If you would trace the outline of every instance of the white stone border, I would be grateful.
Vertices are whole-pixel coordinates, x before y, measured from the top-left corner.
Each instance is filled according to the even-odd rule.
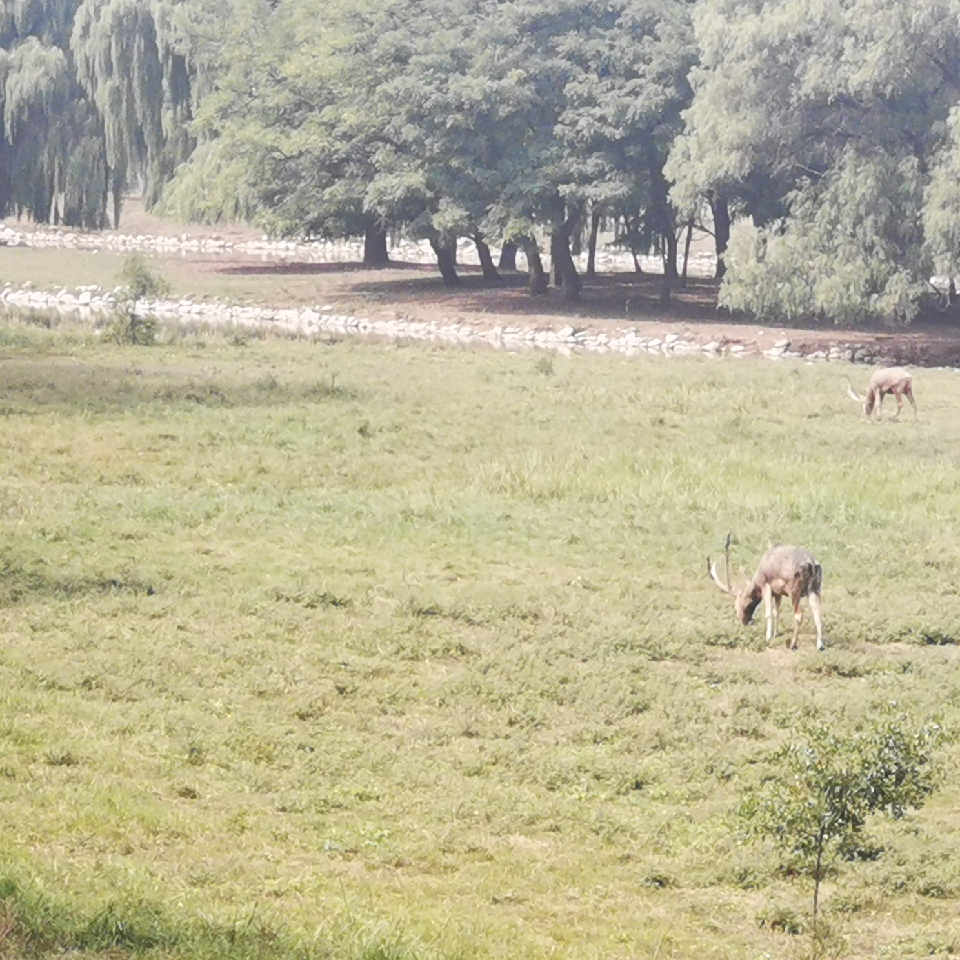
[[[780,339],[773,347],[763,351],[735,342],[717,339],[703,344],[672,331],[658,336],[644,336],[633,330],[607,332],[570,325],[558,328],[512,325],[483,326],[459,322],[418,321],[406,319],[376,320],[339,314],[332,305],[294,308],[275,308],[232,305],[217,301],[177,300],[142,300],[138,305],[139,315],[156,317],[161,322],[262,329],[298,336],[334,335],[485,344],[505,349],[536,348],[560,353],[587,352],[676,356],[692,355],[739,358],[757,354],[772,360],[799,359],[810,361],[833,361],[872,362],[885,359],[876,349],[852,343],[835,344],[825,351],[800,352],[792,349],[789,339]],[[72,291],[44,292],[29,287],[17,288],[8,283],[0,292],[0,304],[13,314],[34,311],[50,312],[99,327],[112,313],[119,288],[109,292],[92,285]]]
[[[198,237],[185,234],[174,236],[137,235],[108,232],[90,232],[42,226],[26,230],[0,223],[0,246],[67,249],[128,254],[135,252],[189,257],[199,255],[239,255],[266,262],[295,260],[310,263],[361,263],[363,259],[363,240],[284,240],[264,235],[258,239],[232,240],[216,235]],[[436,265],[436,257],[428,242],[400,238],[391,244],[389,255],[398,265],[406,263]],[[596,268],[602,272],[631,272],[635,269],[632,254],[609,244],[601,244],[596,253]],[[700,251],[691,254],[687,274],[692,277],[713,277],[717,260],[713,253]],[[471,240],[461,239],[458,244],[458,263],[479,266],[479,259],[475,245]],[[658,274],[663,268],[659,257],[643,255],[638,258],[642,268],[648,273]],[[574,258],[582,271],[586,265],[586,252]],[[525,266],[524,254],[518,250],[518,262]],[[549,265],[549,256],[544,254],[545,263]]]

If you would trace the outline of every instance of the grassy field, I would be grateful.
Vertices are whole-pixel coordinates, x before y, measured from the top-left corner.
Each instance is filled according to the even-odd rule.
[[[0,326],[0,956],[302,956],[390,958],[745,958],[801,956],[810,889],[769,848],[740,841],[736,807],[769,770],[769,753],[819,721],[845,732],[887,715],[944,725],[944,786],[908,821],[876,823],[882,857],[838,866],[824,889],[824,912],[848,957],[897,958],[960,953],[960,778],[956,737],[960,715],[960,374],[936,369],[916,374],[920,423],[866,423],[845,395],[842,366],[514,355],[440,348],[185,335],[152,349],[103,345],[82,332]],[[817,655],[808,622],[797,654],[764,642],[762,625],[741,629],[704,567],[731,530],[737,572],[749,572],[770,539],[808,546],[823,564],[827,652]]]

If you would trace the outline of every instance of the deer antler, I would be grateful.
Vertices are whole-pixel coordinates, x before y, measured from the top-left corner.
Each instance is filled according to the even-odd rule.
[[[730,561],[729,557],[731,540],[731,536],[728,532],[725,543],[725,567],[726,583],[721,581],[714,565],[708,556],[707,561],[709,574],[718,587],[728,593],[733,595],[735,592],[730,581]]]
[[[857,394],[853,388],[852,381],[851,382],[848,377],[848,395],[855,401],[861,403],[865,402],[865,397]]]

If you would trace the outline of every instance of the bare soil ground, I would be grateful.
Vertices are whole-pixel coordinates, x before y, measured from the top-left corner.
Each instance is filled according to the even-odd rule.
[[[684,286],[674,290],[669,305],[660,302],[660,276],[629,273],[602,274],[585,282],[582,304],[566,304],[560,291],[552,290],[548,296],[535,298],[527,295],[525,274],[507,274],[500,284],[484,281],[477,266],[460,266],[462,285],[453,289],[442,286],[434,265],[396,262],[386,269],[369,269],[358,263],[255,262],[247,255],[180,258],[179,267],[209,278],[288,281],[291,301],[322,297],[343,310],[345,304],[372,317],[460,323],[488,329],[495,326],[558,329],[569,326],[613,336],[629,328],[646,337],[675,332],[696,343],[739,343],[752,350],[764,351],[783,339],[805,354],[837,344],[864,348],[902,363],[929,366],[960,366],[960,311],[943,312],[932,309],[905,328],[890,330],[874,328],[847,328],[817,324],[775,324],[750,322],[717,309],[717,284],[713,279],[690,278]],[[212,227],[171,222],[147,213],[136,197],[126,201],[121,228],[115,233],[157,236],[215,236],[235,242],[261,238],[261,232],[242,223]]]
[[[338,286],[349,300],[362,303],[368,314],[440,322],[454,321],[485,328],[494,326],[557,329],[569,326],[614,336],[630,328],[645,336],[661,336],[672,331],[695,343],[739,343],[752,350],[763,351],[786,339],[804,355],[836,345],[868,348],[869,352],[906,364],[929,366],[960,366],[960,315],[932,312],[917,319],[910,327],[894,330],[834,327],[823,325],[772,325],[746,321],[717,309],[717,282],[711,279],[689,279],[685,286],[674,290],[668,306],[660,302],[661,278],[655,275],[607,274],[585,281],[582,304],[567,304],[556,289],[545,297],[531,297],[527,292],[525,275],[506,275],[501,283],[486,282],[475,267],[460,267],[462,285],[453,289],[443,286],[430,265],[396,263],[386,270],[369,270],[358,264],[309,264],[305,263],[253,264],[219,262],[198,264],[198,269],[233,275],[265,275],[295,277],[338,274]]]

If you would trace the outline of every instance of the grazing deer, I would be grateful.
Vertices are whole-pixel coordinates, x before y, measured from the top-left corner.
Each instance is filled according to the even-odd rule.
[[[787,643],[788,649],[796,649],[802,620],[800,602],[803,597],[807,597],[816,627],[817,650],[824,650],[821,608],[822,567],[809,552],[798,547],[777,545],[770,547],[762,557],[751,581],[740,591],[731,586],[729,556],[731,539],[728,534],[725,545],[725,563],[726,583],[720,580],[714,564],[707,558],[709,574],[718,587],[734,596],[737,616],[743,625],[749,624],[758,605],[763,601],[766,618],[766,640],[772,640],[776,637],[781,599],[785,596],[790,598],[794,612],[794,628],[792,640]]]
[[[876,408],[876,419],[880,420],[880,412],[884,397],[891,393],[895,395],[898,405],[897,412],[893,419],[898,419],[903,407],[903,397],[906,396],[913,408],[915,421],[918,416],[917,408],[912,391],[912,375],[905,369],[898,367],[876,369],[870,379],[866,396],[861,396],[854,391],[852,384],[848,379],[848,393],[851,398],[863,404],[864,414],[869,417],[872,411]]]

